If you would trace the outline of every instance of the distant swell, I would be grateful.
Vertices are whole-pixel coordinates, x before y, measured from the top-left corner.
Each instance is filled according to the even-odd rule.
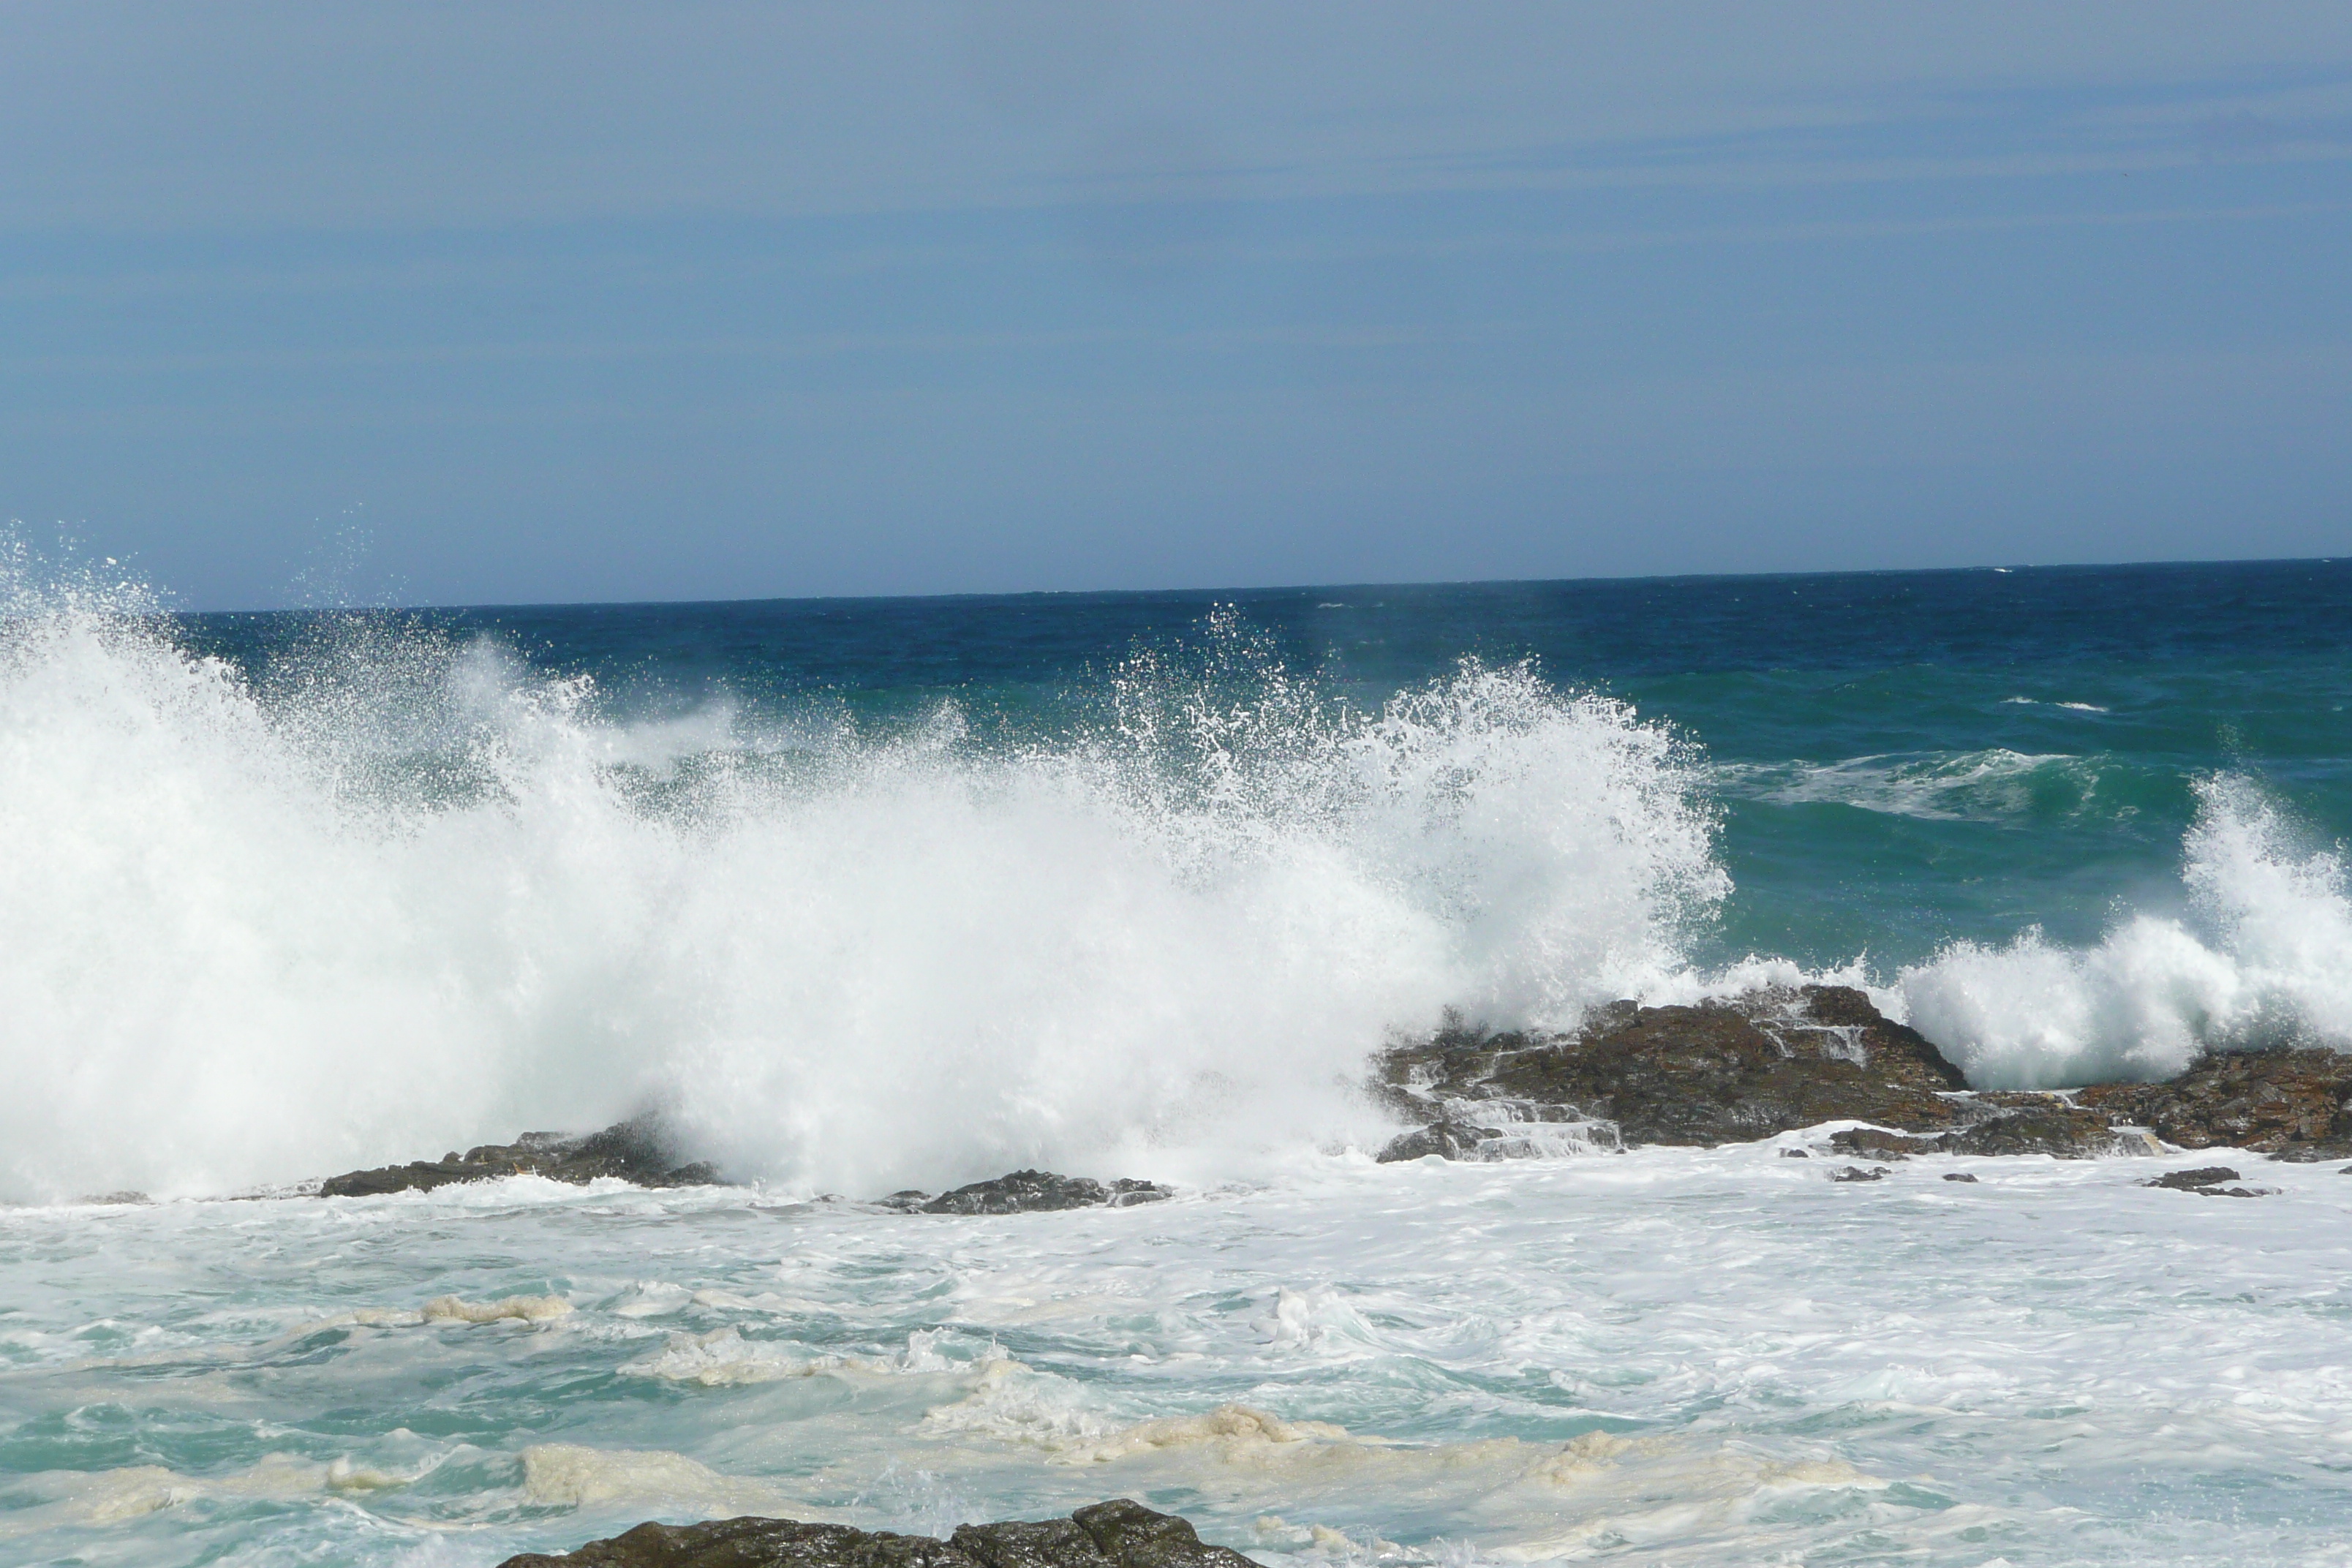
[[[1289,676],[1231,619],[1102,677],[1089,720],[1045,742],[979,735],[951,705],[913,728],[870,735],[815,707],[800,727],[761,731],[722,706],[654,726],[613,718],[590,685],[534,675],[499,647],[352,622],[256,681],[178,648],[137,604],[18,584],[0,636],[0,994],[9,1092],[0,1109],[0,1187],[22,1199],[133,1186],[160,1194],[215,1192],[425,1154],[536,1126],[588,1127],[658,1100],[733,1173],[852,1192],[949,1183],[1032,1162],[1117,1174],[1206,1175],[1254,1152],[1363,1132],[1370,1117],[1347,1085],[1389,1029],[1428,1026],[1449,1005],[1507,1020],[1569,1021],[1589,1002],[1659,984],[1682,970],[1681,934],[1727,891],[1692,762],[1674,737],[1612,700],[1559,692],[1529,669],[1475,665],[1362,712]]]

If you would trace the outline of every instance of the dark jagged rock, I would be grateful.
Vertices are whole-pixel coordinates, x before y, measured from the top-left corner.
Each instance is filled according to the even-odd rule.
[[[1113,1562],[1074,1518],[1039,1521],[1013,1521],[983,1525],[961,1524],[949,1539],[950,1544],[987,1568],[1113,1568]]]
[[[1830,1147],[1839,1152],[1882,1160],[1905,1161],[1916,1153],[1928,1152],[1934,1147],[1932,1140],[1889,1131],[1879,1128],[1864,1127],[1836,1131],[1829,1140]]]
[[[1980,1097],[1976,1103],[1982,1119],[1938,1134],[1911,1135],[1868,1127],[1837,1131],[1829,1138],[1830,1146],[1841,1152],[1884,1160],[1899,1160],[1916,1154],[1939,1152],[1979,1155],[2047,1154],[2061,1158],[2090,1158],[2126,1152],[2129,1146],[2104,1115],[2042,1097],[2021,1094]]]
[[[1004,1215],[1100,1206],[1125,1206],[1164,1200],[1173,1195],[1171,1189],[1146,1181],[1124,1178],[1107,1185],[1096,1180],[1023,1169],[989,1181],[971,1184],[922,1202],[920,1193],[903,1193],[883,1201],[889,1205],[929,1214]]]
[[[1874,1124],[1833,1133],[1830,1146],[1843,1154],[1889,1162],[1922,1153],[2042,1154],[2069,1159],[2157,1151],[2141,1126],[2178,1142],[2167,1127],[2187,1128],[2187,1113],[2162,1121],[2154,1105],[2208,1107],[2202,1124],[2239,1136],[2242,1123],[2272,1129],[2288,1158],[2352,1153],[2352,1117],[2317,1088],[2339,1080],[2352,1098],[2352,1058],[2317,1052],[2272,1054],[2329,1059],[2198,1069],[2176,1085],[2108,1087],[2073,1093],[1968,1090],[1959,1070],[1918,1033],[1884,1017],[1859,989],[1815,985],[1771,990],[1693,1006],[1645,1007],[1622,1001],[1596,1013],[1572,1035],[1493,1034],[1453,1024],[1427,1039],[1393,1047],[1381,1058],[1376,1092],[1393,1109],[1424,1124],[1391,1141],[1379,1159],[1490,1159],[1552,1151],[1562,1140],[1533,1123],[1578,1135],[1588,1147],[1748,1142],[1840,1120]],[[2314,1130],[2332,1126],[2344,1130],[2340,1150]],[[2231,1089],[2222,1096],[2199,1088],[2200,1074]],[[2226,1102],[2235,1121],[2210,1108]]]
[[[1828,1173],[1831,1182],[1848,1183],[1876,1182],[1884,1179],[1888,1173],[1884,1167],[1872,1167],[1867,1169],[1849,1165]]]
[[[2000,1113],[1938,1136],[1936,1142],[1946,1152],[1982,1155],[2047,1154],[2061,1158],[2086,1158],[2134,1152],[2104,1115],[2053,1100],[2035,1104],[2026,1096],[2003,1096],[1998,1100],[2007,1108]]]
[[[2164,1083],[2101,1085],[2081,1089],[2074,1098],[2080,1103],[2122,1122],[2147,1128],[2164,1142],[2187,1149],[2239,1147],[2287,1161],[2333,1160],[2352,1155],[2352,1055],[2313,1047],[2217,1053],[2202,1057],[2180,1076]]]
[[[1885,1018],[1854,988],[1814,985],[1689,1006],[1645,1007],[1625,1001],[1599,1011],[1572,1035],[1491,1034],[1458,1026],[1385,1053],[1379,1065],[1379,1091],[1393,1108],[1427,1124],[1381,1151],[1381,1160],[1402,1159],[1461,1148],[1465,1128],[1496,1136],[1528,1132],[1528,1121],[1583,1122],[1601,1143],[1700,1145],[1751,1141],[1835,1120],[1854,1119],[1915,1131],[1939,1131],[1999,1110],[1954,1095],[1967,1087],[1960,1072],[1918,1033]]]
[[[1249,1560],[1238,1552],[1201,1543],[1192,1523],[1179,1517],[1159,1513],[1129,1500],[1114,1500],[1076,1510],[1072,1517],[1119,1568],[1254,1568]],[[1006,1568],[1010,1565],[992,1564],[992,1568]]]
[[[681,1163],[659,1118],[647,1114],[583,1137],[545,1132],[524,1132],[513,1144],[477,1146],[461,1156],[452,1152],[441,1160],[350,1173],[328,1179],[320,1189],[327,1196],[373,1195],[525,1173],[581,1185],[602,1177],[614,1177],[651,1188],[717,1184],[719,1174],[709,1163]]]
[[[2238,1198],[2249,1198],[2274,1194],[2279,1189],[2227,1185],[2242,1179],[2239,1173],[2228,1167],[2213,1166],[2170,1173],[2139,1184],[2148,1187],[2194,1193],[2201,1195]]]
[[[617,1537],[592,1542],[565,1555],[527,1553],[509,1557],[499,1568],[1256,1568],[1242,1553],[1202,1542],[1190,1522],[1123,1499],[1079,1510],[1068,1519],[960,1526],[949,1540],[773,1519],[745,1518],[685,1526],[643,1523]]]
[[[2145,1186],[2163,1189],[2193,1191],[2220,1184],[2236,1182],[2242,1179],[2240,1173],[2231,1167],[2213,1166],[2168,1173],[2141,1183]]]
[[[1783,1148],[1779,1152],[1781,1158],[1807,1159],[1811,1158],[1809,1152],[1803,1149],[1789,1148]]]
[[[1473,1159],[1480,1144],[1496,1134],[1491,1130],[1446,1120],[1398,1135],[1383,1147],[1376,1158],[1381,1163],[1393,1163],[1419,1159],[1433,1155],[1450,1160]]]

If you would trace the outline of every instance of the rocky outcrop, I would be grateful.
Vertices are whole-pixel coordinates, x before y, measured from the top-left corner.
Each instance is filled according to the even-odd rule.
[[[452,1152],[438,1160],[354,1172],[327,1179],[320,1190],[327,1196],[373,1195],[525,1173],[581,1184],[609,1176],[648,1187],[670,1187],[712,1184],[720,1180],[715,1167],[706,1163],[679,1162],[669,1136],[659,1119],[647,1114],[583,1137],[545,1132],[524,1132],[513,1144],[477,1146],[461,1156]]]
[[[1251,1560],[1229,1549],[1202,1543],[1190,1522],[1123,1499],[1080,1509],[1067,1519],[960,1526],[948,1540],[767,1518],[745,1518],[685,1526],[643,1523],[617,1537],[592,1542],[562,1556],[530,1553],[509,1557],[499,1568],[1256,1568]]]
[[[2156,1152],[2155,1149],[2128,1131],[2118,1131],[2105,1115],[2069,1104],[2053,1097],[2005,1095],[1975,1098],[1963,1108],[1987,1110],[1982,1119],[1938,1134],[1911,1135],[1874,1128],[1845,1129],[1829,1136],[1829,1147],[1842,1152],[1890,1161],[1931,1152],[1984,1155],[2047,1154],[2061,1158],[2084,1158],[2119,1153]]]
[[[1004,1215],[1101,1206],[1125,1206],[1164,1200],[1173,1195],[1172,1190],[1148,1181],[1122,1178],[1107,1185],[1096,1180],[1023,1169],[988,1181],[971,1184],[934,1197],[919,1191],[903,1191],[881,1201],[885,1205],[904,1211],[951,1215]]]
[[[2164,1142],[2188,1150],[2232,1146],[2290,1161],[2336,1160],[2352,1156],[2352,1056],[2324,1048],[2294,1048],[2208,1054],[2179,1077],[2162,1083],[2099,1085],[2075,1091],[2074,1100],[2115,1121],[2147,1128]]]
[[[2147,1187],[2193,1193],[2200,1195],[2246,1198],[2274,1194],[2277,1189],[2253,1188],[2230,1184],[2241,1181],[2240,1173],[2229,1167],[2212,1166],[2173,1172],[2139,1184]]]
[[[1497,1158],[1529,1143],[1572,1133],[1591,1147],[1651,1144],[1703,1145],[1748,1141],[1850,1118],[1917,1131],[1936,1131],[2006,1114],[2012,1107],[1967,1095],[1963,1076],[1923,1036],[1882,1016],[1858,989],[1815,985],[1687,1006],[1644,1007],[1627,1001],[1600,1010],[1577,1032],[1563,1035],[1496,1034],[1457,1026],[1385,1052],[1379,1064],[1379,1088],[1390,1105],[1426,1125],[1391,1142],[1380,1158]]]
[[[1827,1141],[1834,1152],[1887,1162],[1923,1153],[2042,1154],[2069,1158],[2231,1146],[2297,1162],[2352,1157],[2352,1054],[2312,1048],[2210,1053],[2169,1082],[2097,1085],[2062,1092],[1969,1091],[1959,1071],[1922,1036],[1881,1016],[1860,990],[1816,984],[1680,1007],[1612,1004],[1569,1035],[1494,1033],[1456,1026],[1387,1051],[1379,1060],[1375,1089],[1391,1107],[1422,1125],[1390,1141],[1378,1158],[1478,1160],[1648,1144],[1700,1145],[1751,1141],[1843,1120],[1871,1124],[1835,1132]]]

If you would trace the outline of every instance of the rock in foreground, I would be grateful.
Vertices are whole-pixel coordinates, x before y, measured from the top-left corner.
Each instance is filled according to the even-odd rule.
[[[509,1558],[499,1568],[1255,1568],[1249,1559],[1228,1549],[1202,1543],[1190,1522],[1124,1499],[1082,1508],[1067,1519],[960,1526],[950,1539],[865,1531],[845,1526],[747,1517],[681,1527],[647,1522],[614,1538],[589,1542],[566,1555],[522,1554]]]
[[[1123,1178],[1108,1184],[1087,1177],[1072,1177],[1034,1170],[1019,1170],[988,1181],[974,1183],[931,1198],[915,1190],[895,1194],[884,1204],[910,1212],[971,1215],[1055,1211],[1097,1206],[1124,1206],[1163,1200],[1173,1195],[1172,1190],[1150,1182]]]
[[[525,1173],[581,1184],[609,1176],[648,1187],[669,1187],[711,1184],[720,1180],[716,1169],[706,1162],[680,1163],[659,1119],[647,1114],[585,1136],[527,1131],[511,1145],[478,1146],[461,1156],[452,1153],[439,1160],[350,1173],[326,1180],[320,1191],[328,1196],[373,1195]]]

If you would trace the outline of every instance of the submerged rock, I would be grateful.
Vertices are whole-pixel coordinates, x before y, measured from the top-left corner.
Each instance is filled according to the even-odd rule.
[[[580,1185],[602,1177],[614,1177],[649,1188],[717,1184],[719,1174],[708,1162],[681,1163],[658,1116],[644,1115],[586,1136],[528,1131],[509,1145],[477,1146],[461,1156],[452,1152],[440,1160],[353,1172],[327,1179],[320,1190],[327,1196],[374,1195],[526,1173]]]
[[[2229,1167],[2212,1166],[2169,1173],[2140,1184],[2147,1187],[2194,1193],[2200,1195],[2247,1198],[2275,1194],[2277,1188],[2253,1188],[2231,1184],[2242,1180],[2239,1173]]]
[[[1173,1195],[1172,1190],[1150,1182],[1124,1177],[1108,1185],[1094,1179],[1023,1169],[988,1181],[971,1184],[927,1200],[920,1192],[902,1192],[882,1201],[886,1205],[911,1212],[963,1215],[1003,1215],[1100,1206],[1124,1206],[1164,1200]]]
[[[1829,1173],[1829,1180],[1837,1183],[1853,1183],[1876,1182],[1884,1179],[1888,1173],[1885,1167],[1875,1166],[1866,1169],[1848,1164],[1842,1169]]]
[[[2171,1190],[2192,1190],[2221,1183],[2236,1182],[2241,1179],[2240,1173],[2230,1167],[2213,1166],[2168,1173],[2141,1183],[2145,1186]]]
[[[2179,1077],[2163,1083],[2100,1085],[2078,1090],[2074,1100],[2116,1121],[2147,1128],[2166,1142],[2189,1150],[2221,1146],[2246,1149],[2287,1161],[2330,1160],[2352,1156],[2352,1055],[2318,1047],[2213,1053],[2201,1058]]]
[[[1963,1076],[1924,1037],[1881,1016],[1859,989],[1811,985],[1686,1006],[1646,1007],[1622,1001],[1598,1012],[1571,1035],[1489,1034],[1455,1026],[1384,1053],[1378,1065],[1379,1089],[1391,1106],[1427,1123],[1383,1148],[1380,1159],[1493,1157],[1488,1145],[1509,1138],[1532,1146],[1545,1128],[1599,1147],[1647,1144],[1701,1145],[1749,1141],[1849,1118],[1916,1131],[1938,1131],[2001,1112],[1966,1097]]]
[[[1125,1499],[1078,1510],[1066,1519],[960,1526],[950,1539],[861,1531],[846,1526],[751,1517],[678,1527],[647,1521],[614,1538],[592,1542],[564,1555],[525,1553],[508,1558],[499,1568],[1256,1568],[1238,1552],[1201,1542],[1192,1523]]]

